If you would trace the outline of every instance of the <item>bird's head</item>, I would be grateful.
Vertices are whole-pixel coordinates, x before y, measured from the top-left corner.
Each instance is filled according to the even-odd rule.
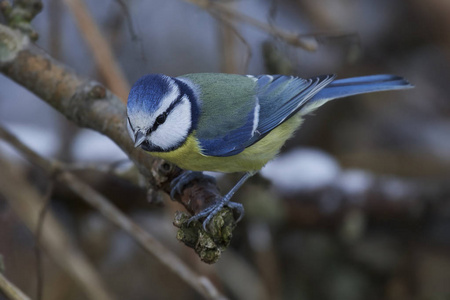
[[[188,136],[196,126],[198,115],[198,109],[197,98],[194,93],[194,90],[190,83],[161,74],[151,74],[141,77],[133,86],[129,94],[127,106],[127,126],[128,132],[136,147],[140,147],[147,151],[154,152],[167,152],[178,148],[184,143]]]

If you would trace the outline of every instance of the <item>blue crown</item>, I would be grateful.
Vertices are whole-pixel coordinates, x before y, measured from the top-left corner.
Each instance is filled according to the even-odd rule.
[[[160,74],[151,74],[141,77],[133,86],[129,94],[127,107],[130,113],[139,112],[139,111],[144,112],[149,114],[155,112],[159,108],[161,103],[161,99],[169,90],[169,86],[168,77],[164,75]]]

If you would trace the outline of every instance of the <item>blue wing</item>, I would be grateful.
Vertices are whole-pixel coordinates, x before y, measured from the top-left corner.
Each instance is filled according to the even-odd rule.
[[[310,78],[306,80],[301,78],[276,75],[276,76],[263,75],[258,77],[258,85],[260,88],[258,95],[261,107],[259,117],[259,123],[257,127],[257,132],[249,142],[248,147],[262,138],[272,130],[296,113],[304,115],[309,113],[330,100],[366,93],[381,91],[404,89],[413,87],[410,83],[400,76],[382,74],[378,75],[364,76],[344,79],[334,80],[335,75],[326,75]]]
[[[254,84],[250,95],[245,91],[246,97],[240,95],[241,91],[237,92],[238,86],[232,87],[233,92],[244,101],[253,105],[251,110],[246,109],[237,111],[233,108],[227,107],[228,116],[221,116],[220,121],[223,122],[223,117],[229,121],[225,124],[230,126],[229,130],[225,131],[216,128],[214,134],[209,133],[209,138],[205,132],[198,132],[197,137],[203,154],[210,156],[219,156],[223,157],[235,155],[241,152],[247,147],[258,141],[291,116],[301,109],[302,105],[327,85],[334,79],[334,75],[321,76],[308,79],[297,78],[299,77],[276,75],[263,75],[256,77],[251,76],[243,77],[247,80],[251,80]],[[233,126],[235,122],[242,122],[239,127]],[[220,98],[221,102],[227,100]]]
[[[202,154],[209,156],[219,156],[224,157],[238,154],[244,150],[247,146],[249,141],[253,135],[256,110],[257,105],[245,116],[245,123],[241,126],[232,129],[225,134],[216,136],[213,138],[202,138],[202,134],[197,134],[197,138],[199,142]],[[233,117],[230,116],[230,121],[233,122]],[[255,99],[255,104],[257,104],[257,99]]]
[[[414,87],[401,77],[392,75],[380,75],[366,76],[335,80],[335,75],[326,75],[303,79],[298,77],[278,75],[263,75],[259,76],[247,76],[247,79],[253,80],[256,84],[252,93],[245,92],[246,96],[240,99],[253,106],[249,109],[232,110],[232,114],[226,117],[229,125],[238,120],[242,123],[238,126],[230,126],[229,130],[216,131],[207,138],[199,136],[199,140],[203,154],[213,156],[230,156],[238,154],[246,148],[257,142],[286,120],[298,112],[302,114],[307,114],[330,100],[365,93],[409,88]],[[231,90],[240,92],[239,86],[231,86]]]
[[[335,75],[329,75],[319,76],[307,79],[303,79],[298,77],[277,75],[273,76],[267,75],[258,76],[258,96],[260,104],[259,122],[257,128],[257,134],[250,140],[251,144],[257,141],[300,110],[312,97],[334,80]]]

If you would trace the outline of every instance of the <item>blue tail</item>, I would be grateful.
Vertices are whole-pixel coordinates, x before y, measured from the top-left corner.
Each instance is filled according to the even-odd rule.
[[[381,91],[405,89],[415,87],[408,82],[408,81],[401,77],[394,75],[382,74],[384,75],[379,75],[365,76],[335,80],[320,91],[308,102],[308,106],[314,102],[322,102],[321,104],[333,99],[366,93]]]

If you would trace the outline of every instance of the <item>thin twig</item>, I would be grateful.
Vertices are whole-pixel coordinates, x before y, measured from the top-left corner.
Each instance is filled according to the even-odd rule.
[[[75,18],[77,25],[80,30],[90,49],[98,66],[100,73],[105,79],[108,87],[125,103],[127,98],[130,87],[121,69],[116,60],[112,51],[93,18],[87,8],[83,0],[64,0],[64,2],[70,9]]]
[[[238,39],[243,43],[246,49],[246,54],[245,61],[243,69],[244,70],[244,74],[247,73],[249,64],[252,56],[252,49],[249,43],[248,42],[235,26],[234,26],[232,21],[228,18],[223,17],[222,15],[218,14],[215,12],[211,12],[211,15],[222,22],[223,22],[223,24],[227,26],[228,29],[235,34]]]
[[[14,300],[30,300],[32,299],[27,296],[18,288],[12,283],[0,272],[0,289],[9,299]]]
[[[116,0],[116,2],[121,8],[125,16],[125,18],[127,22],[130,35],[133,41],[134,40],[140,40],[138,35],[137,34],[133,24],[130,12],[126,3],[122,0]]]
[[[78,250],[63,227],[51,211],[48,211],[41,232],[41,246],[57,264],[60,267],[73,279],[84,293],[86,298],[94,300],[110,300],[114,298],[105,287],[101,278],[80,250]],[[11,163],[0,157],[0,190],[7,200],[10,206],[32,232],[36,230],[38,223],[40,209],[42,208],[42,198],[40,194]]]
[[[45,193],[43,197],[44,201],[43,207],[39,213],[36,231],[35,236],[36,238],[34,250],[35,248],[36,266],[37,286],[36,299],[41,300],[43,295],[43,290],[44,276],[42,264],[42,259],[40,246],[40,240],[43,226],[46,214],[47,213],[51,203],[51,197],[53,190],[54,186],[54,182],[52,180],[48,185]]]
[[[283,40],[287,43],[297,47],[300,47],[308,51],[316,51],[318,46],[317,42],[314,37],[292,33],[288,32],[283,29],[274,26],[260,21],[244,14],[219,2],[215,1],[205,0],[183,0],[196,5],[202,8],[211,13],[213,11],[217,13],[232,17],[236,20],[254,27],[259,29],[275,37],[279,38]]]
[[[199,293],[207,299],[225,299],[208,279],[197,274],[192,270],[180,259],[151,235],[136,224],[114,206],[103,196],[69,172],[65,171],[63,164],[59,162],[52,162],[48,161],[22,143],[4,128],[0,127],[0,137],[24,155],[29,161],[38,166],[50,175],[57,170],[58,172],[57,180],[65,185],[89,204],[101,212],[106,218],[129,234],[147,251],[153,255],[166,267],[171,270]]]
[[[138,26],[138,30],[135,29],[131,15],[128,7],[124,0],[116,0],[116,1],[121,8],[125,16],[125,18],[128,24],[128,27],[131,38],[133,42],[137,43],[140,51],[141,57],[141,58],[144,62],[148,61],[145,53],[143,44],[142,40],[136,31],[140,30]]]

